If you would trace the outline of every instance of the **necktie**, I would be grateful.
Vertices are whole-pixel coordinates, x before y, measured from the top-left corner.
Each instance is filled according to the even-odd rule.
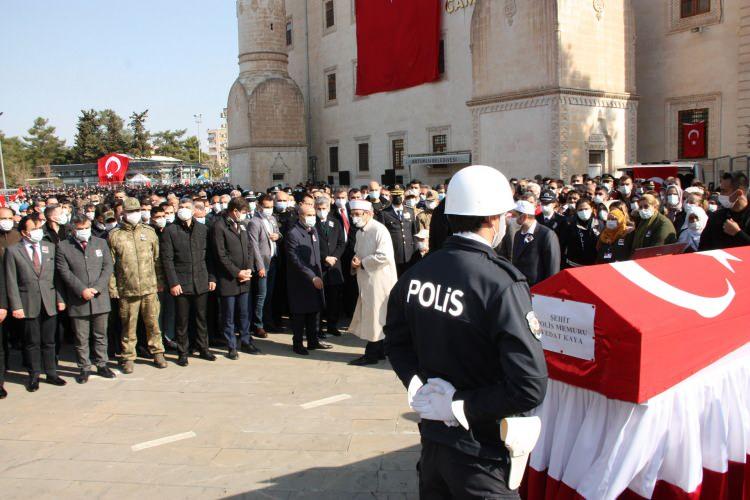
[[[34,244],[36,245],[32,245],[32,255],[33,267],[36,274],[40,274],[41,270],[41,260],[38,248],[38,245]]]
[[[346,237],[348,237],[348,235],[350,228],[348,217],[344,208],[340,208],[340,214],[344,228]]]
[[[84,251],[85,252],[87,246],[87,242],[83,241],[81,243],[82,248]]]
[[[401,210],[397,210],[397,215],[400,221],[401,219],[402,221],[402,212]]]

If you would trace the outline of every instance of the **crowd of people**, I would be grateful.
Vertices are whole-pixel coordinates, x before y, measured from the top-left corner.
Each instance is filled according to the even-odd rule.
[[[67,383],[56,371],[62,343],[73,343],[79,371],[75,381],[86,384],[92,373],[108,378],[116,377],[109,360],[118,359],[121,373],[132,374],[137,357],[151,359],[157,368],[168,368],[165,353],[174,352],[177,366],[188,366],[190,356],[215,361],[214,349],[224,349],[229,359],[261,353],[253,339],[284,332],[286,317],[293,336],[292,350],[302,357],[312,350],[333,348],[323,340],[341,334],[341,325],[351,318],[348,330],[368,342],[364,353],[349,364],[368,365],[384,360],[383,331],[389,294],[398,280],[412,265],[437,251],[452,232],[444,208],[450,180],[432,187],[418,181],[386,187],[374,181],[358,188],[338,188],[317,184],[252,192],[221,183],[151,187],[99,187],[29,188],[0,210],[0,319],[2,330],[0,377],[4,377],[10,349],[22,349],[24,369],[28,372],[27,391],[38,391],[42,371],[48,384],[61,386]],[[725,173],[715,191],[698,181],[677,177],[665,179],[663,185],[625,175],[618,178],[575,175],[567,182],[552,178],[510,179],[515,205],[502,219],[508,230],[495,249],[524,275],[531,286],[566,268],[631,259],[639,249],[681,243],[687,252],[750,245],[750,210],[747,196],[748,180],[744,172]],[[0,378],[0,399],[8,396]]]

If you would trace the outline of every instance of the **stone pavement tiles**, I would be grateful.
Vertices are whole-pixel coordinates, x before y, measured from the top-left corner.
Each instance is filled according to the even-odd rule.
[[[146,361],[138,362],[134,372],[111,381],[93,375],[87,385],[77,385],[72,377],[77,371],[70,351],[65,351],[60,374],[70,382],[62,389],[43,383],[39,391],[30,395],[24,390],[25,375],[12,372],[6,385],[10,397],[0,402],[0,490],[4,499],[55,498],[170,498],[355,499],[400,499],[417,497],[416,463],[420,446],[415,414],[409,410],[404,389],[386,362],[374,367],[349,367],[346,362],[362,353],[363,343],[350,335],[329,340],[336,349],[303,357],[292,355],[290,334],[271,334],[268,340],[256,340],[265,356],[244,355],[234,363],[221,355],[215,363],[191,358],[187,369],[171,363],[167,370],[158,370]],[[12,368],[20,371],[20,358],[14,353]]]

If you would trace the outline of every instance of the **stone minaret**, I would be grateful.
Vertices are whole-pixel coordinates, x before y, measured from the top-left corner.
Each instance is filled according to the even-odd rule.
[[[286,13],[284,0],[237,0],[237,12],[239,31],[239,60],[240,74],[230,91],[228,102],[228,151],[233,183],[258,191],[278,183],[294,185],[307,179],[307,142],[305,124],[305,107],[302,93],[288,72],[288,59],[285,41]]]

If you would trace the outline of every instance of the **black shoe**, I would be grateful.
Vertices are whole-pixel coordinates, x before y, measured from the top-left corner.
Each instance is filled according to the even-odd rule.
[[[28,392],[36,392],[39,388],[39,376],[37,375],[31,375],[28,383],[26,387]]]
[[[338,337],[342,336],[342,333],[337,329],[333,330],[328,330],[327,334],[336,337]]]
[[[348,365],[357,366],[361,366],[374,365],[378,363],[378,361],[367,357],[368,356],[362,356],[360,357],[355,359],[349,362]]]
[[[227,357],[231,360],[237,360],[239,357],[238,353],[236,349],[230,349],[228,352]]]
[[[257,355],[261,354],[261,353],[260,349],[256,347],[253,343],[242,343],[241,348],[242,352],[253,355]]]
[[[52,385],[59,386],[64,386],[68,383],[67,382],[57,375],[51,376],[47,375],[45,381],[46,382]]]
[[[309,351],[303,346],[301,345],[294,345],[292,349],[294,353],[301,355],[309,355]]]
[[[102,366],[104,367],[98,367],[97,370],[97,374],[103,378],[112,379],[116,378],[116,376],[114,372],[108,367],[106,366]]]
[[[327,335],[323,331],[319,331],[318,336],[318,338],[322,340],[323,339],[327,339]]]
[[[386,356],[383,354],[382,354],[378,356],[378,361],[379,359],[381,361],[386,360]]]
[[[178,347],[176,342],[166,337],[163,337],[163,345],[165,349],[165,351],[170,352],[176,352],[178,351]]]
[[[206,350],[207,351],[202,351],[200,352],[198,357],[201,359],[208,361],[216,361],[216,356],[212,353],[210,351]]]
[[[90,374],[90,371],[86,370],[81,370],[81,372],[75,379],[78,384],[84,384],[88,382]]]
[[[5,399],[8,395],[7,391],[5,390],[3,385],[0,385],[0,399]]]
[[[153,357],[152,356],[148,349],[137,345],[136,349],[136,353],[137,357],[150,359]]]
[[[177,363],[178,365],[183,367],[188,366],[189,363],[187,354],[183,354],[178,357]]]
[[[317,342],[318,343],[311,344],[313,345],[308,344],[307,349],[310,350],[328,350],[333,349],[333,346],[329,344]]]

